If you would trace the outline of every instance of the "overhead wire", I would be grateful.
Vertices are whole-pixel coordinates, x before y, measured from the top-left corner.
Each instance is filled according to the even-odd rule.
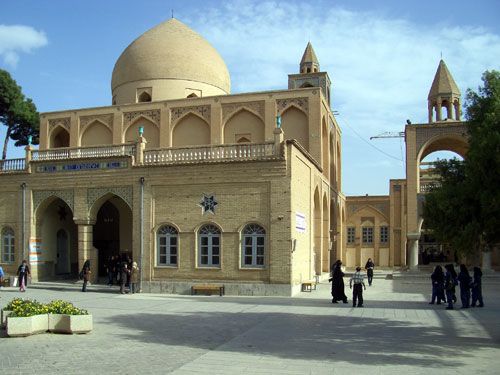
[[[347,120],[337,114],[338,117],[335,118],[340,118],[349,129],[352,130],[355,135],[361,139],[361,140],[369,145],[376,150],[385,155],[391,158],[403,163],[404,161],[402,157],[400,158],[394,156],[377,147],[368,141],[361,135],[352,127],[348,124]],[[402,147],[401,149],[401,154],[402,152]]]

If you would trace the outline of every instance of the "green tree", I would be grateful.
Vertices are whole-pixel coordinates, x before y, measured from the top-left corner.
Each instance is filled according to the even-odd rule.
[[[16,146],[28,145],[28,137],[32,136],[34,145],[38,143],[39,131],[39,116],[35,105],[31,99],[27,98],[23,95],[22,90],[8,72],[0,69],[0,123],[4,124],[7,128],[4,143],[2,155],[2,160],[5,160],[7,155],[7,148],[9,139],[14,140]]]
[[[453,160],[437,162],[436,167],[441,177],[441,185],[430,192],[426,197],[423,214],[426,227],[432,229],[436,238],[449,244],[462,255],[473,256],[496,246],[500,241],[500,71],[484,72],[482,79],[484,86],[479,88],[478,93],[468,89],[466,105],[466,116],[469,139],[469,149],[464,161]]]

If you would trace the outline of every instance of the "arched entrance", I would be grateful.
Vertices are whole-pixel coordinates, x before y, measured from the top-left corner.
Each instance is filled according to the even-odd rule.
[[[128,204],[121,198],[112,194],[108,194],[95,202],[91,212],[91,217],[95,217],[95,223],[93,227],[93,246],[97,249],[98,267],[98,277],[106,276],[106,271],[105,266],[111,256],[120,256],[123,260],[127,257],[133,258],[132,247],[132,212]]]
[[[73,220],[73,212],[66,202],[59,198],[53,196],[48,198],[39,205],[36,210],[36,220],[35,237],[30,239],[30,250],[29,259],[37,279],[42,280],[52,279],[62,277],[76,277],[78,270],[78,238],[77,227]]]

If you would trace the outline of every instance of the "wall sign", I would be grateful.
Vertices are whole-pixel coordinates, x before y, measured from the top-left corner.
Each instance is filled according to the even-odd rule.
[[[296,212],[295,217],[296,218],[295,223],[295,227],[297,232],[302,233],[306,232],[307,225],[306,220],[306,215],[298,212]]]
[[[36,172],[41,173],[68,172],[73,172],[94,170],[113,169],[120,169],[128,167],[128,161],[112,161],[110,162],[86,162],[66,164],[48,164],[40,165],[36,167]]]

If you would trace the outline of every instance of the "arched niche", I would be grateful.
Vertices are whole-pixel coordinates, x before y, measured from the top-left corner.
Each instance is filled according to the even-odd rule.
[[[78,269],[78,234],[77,227],[73,219],[73,212],[66,202],[60,198],[55,196],[50,196],[43,201],[36,207],[34,216],[35,220],[34,237],[38,240],[38,244],[42,252],[43,263],[34,263],[32,266],[37,269],[38,279],[52,279],[58,274],[69,274],[76,276]]]
[[[308,123],[308,119],[304,112],[300,110],[294,106],[291,106],[283,112],[281,116],[282,120],[282,127],[284,134],[284,139],[295,139],[307,150],[309,150],[309,140]]]
[[[322,215],[323,223],[322,250],[322,272],[328,272],[330,267],[329,252],[330,235],[329,237],[330,229],[330,224],[329,215],[328,200],[326,192],[323,197],[323,206],[322,210],[323,214]]]
[[[50,148],[56,148],[69,147],[70,143],[70,136],[68,131],[64,128],[60,126],[58,126],[51,132],[50,139]]]
[[[81,146],[107,145],[109,145],[113,143],[111,130],[105,125],[99,121],[96,120],[90,124],[85,128],[81,137]]]
[[[329,153],[328,144],[329,142],[328,131],[325,117],[323,117],[322,122],[322,146],[321,150],[322,158],[322,162],[323,174],[328,178],[330,170],[329,167]]]
[[[336,170],[336,166],[334,148],[334,143],[333,134],[330,134],[329,143],[329,147],[330,167],[330,176],[329,174],[330,180],[330,185],[335,189],[337,189]]]
[[[148,92],[144,91],[138,97],[138,102],[151,102],[152,100],[151,96]]]
[[[159,129],[154,123],[147,119],[143,117],[137,119],[134,123],[127,128],[125,135],[125,143],[136,143],[139,136],[139,127],[142,126],[144,127],[144,131],[143,136],[147,141],[146,145],[146,149],[159,148]]]
[[[139,255],[133,253],[133,224],[131,207],[120,197],[112,193],[106,193],[94,202],[89,211],[90,221],[95,223],[93,227],[93,246],[98,249],[98,271],[100,276],[105,276],[106,274],[104,266],[111,255],[124,257],[129,256],[133,259]]]
[[[196,115],[191,113],[189,113],[176,124],[172,132],[172,146],[177,147],[201,145],[210,145],[210,127],[208,123]]]
[[[314,268],[315,274],[321,274],[321,267],[322,243],[321,232],[322,228],[321,215],[322,208],[321,205],[321,201],[318,187],[316,187],[314,195],[314,203],[313,214],[314,216],[313,221],[314,249]]]
[[[254,143],[260,143],[265,141],[265,126],[263,122],[259,117],[247,110],[243,109],[232,116],[226,123],[224,127],[224,144],[238,143],[241,138],[243,137]]]

